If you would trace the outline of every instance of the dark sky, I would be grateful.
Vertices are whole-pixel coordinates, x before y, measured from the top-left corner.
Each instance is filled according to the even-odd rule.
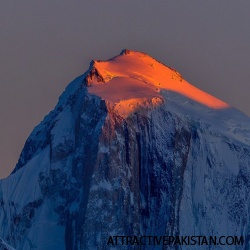
[[[8,175],[15,165],[25,141],[32,130],[55,105],[59,96],[70,81],[87,70],[89,63],[92,59],[108,59],[118,54],[124,48],[146,52],[160,61],[176,69],[192,84],[227,102],[231,105],[250,115],[250,100],[249,96],[250,84],[250,13],[250,0],[211,0],[207,1],[189,0],[78,0],[22,0],[12,0],[10,1],[1,1],[0,14],[0,127],[1,134],[0,149],[0,178]]]

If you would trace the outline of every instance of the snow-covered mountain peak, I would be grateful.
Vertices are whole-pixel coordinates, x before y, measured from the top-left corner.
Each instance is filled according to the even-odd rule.
[[[217,127],[217,130],[223,132],[229,132],[230,136],[234,137],[238,140],[248,142],[250,137],[249,132],[245,132],[249,124],[249,119],[223,101],[197,88],[189,83],[174,69],[163,64],[145,53],[126,49],[117,56],[105,61],[98,60],[92,61],[84,81],[88,94],[100,97],[114,111],[124,118],[135,112],[147,108],[154,109],[160,106],[185,118],[186,116],[193,120],[201,120],[210,126]],[[242,132],[236,135],[232,133],[236,128]]]
[[[175,70],[161,63],[144,53],[125,49],[117,56],[106,61],[101,61],[97,60],[91,62],[88,75],[87,75],[85,83],[89,87],[89,93],[99,96],[103,99],[117,103],[121,101],[138,98],[147,98],[162,97],[161,92],[165,90],[171,91],[179,94],[208,107],[218,109],[230,107],[224,102],[197,88],[185,81],[181,75]]]
[[[71,82],[59,99],[58,104],[33,131],[27,140],[17,165],[9,177],[0,181],[0,249],[12,249],[9,245],[18,250],[29,249],[45,250],[98,249],[109,249],[107,242],[110,235],[213,235],[243,235],[247,241],[243,247],[232,246],[234,250],[249,249],[250,225],[249,221],[250,179],[250,118],[217,99],[187,83],[178,72],[162,64],[146,54],[134,51],[124,50],[121,54],[107,61],[92,61],[89,70]],[[179,246],[179,250],[198,249],[193,247]],[[206,246],[202,249],[217,249],[217,246]],[[157,246],[151,249],[163,249]],[[131,245],[123,248],[131,249]],[[169,246],[171,250],[177,248]],[[149,249],[145,246],[140,249]]]

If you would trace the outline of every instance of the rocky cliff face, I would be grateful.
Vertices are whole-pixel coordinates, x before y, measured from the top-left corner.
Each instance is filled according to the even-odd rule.
[[[248,239],[249,232],[250,156],[250,119],[221,101],[189,85],[176,72],[144,54],[127,50],[119,56],[105,62],[95,61],[87,72],[73,81],[62,95],[55,109],[34,130],[26,142],[17,165],[9,177],[0,181],[0,235],[4,240],[17,249],[61,249],[109,249],[107,243],[109,235],[212,235],[239,235]],[[249,249],[247,239],[243,246],[231,246],[230,249]],[[179,246],[170,249],[199,249],[199,246]],[[138,246],[117,246],[116,249],[138,249]],[[191,94],[195,92],[203,96],[203,102]],[[213,246],[203,246],[203,249],[213,249]],[[164,249],[161,245],[150,249]]]

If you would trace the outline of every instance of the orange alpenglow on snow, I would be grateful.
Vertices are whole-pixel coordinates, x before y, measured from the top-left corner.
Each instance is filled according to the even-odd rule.
[[[99,96],[103,99],[116,103],[120,103],[128,100],[149,99],[161,99],[161,90],[167,90],[175,92],[208,107],[216,109],[220,109],[229,107],[228,104],[197,88],[193,86],[183,79],[181,75],[175,70],[161,63],[144,53],[127,50],[123,50],[123,52],[118,56],[106,61],[92,61],[89,74],[86,80],[86,85],[90,86],[89,93]]]

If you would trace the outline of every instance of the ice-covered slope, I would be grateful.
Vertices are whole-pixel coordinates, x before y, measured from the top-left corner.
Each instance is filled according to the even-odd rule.
[[[194,87],[184,80],[179,73],[143,53],[125,50],[120,55],[107,61],[92,61],[89,70],[70,84],[60,98],[56,107],[33,131],[27,140],[17,165],[9,177],[0,181],[0,236],[7,242],[18,250],[25,249],[110,249],[106,246],[108,235],[242,235],[247,238],[250,231],[249,217],[250,165],[250,119],[240,112],[214,97]],[[247,249],[241,247],[230,247],[230,249]],[[186,246],[180,249],[196,249]],[[243,247],[247,247],[247,241]]]

